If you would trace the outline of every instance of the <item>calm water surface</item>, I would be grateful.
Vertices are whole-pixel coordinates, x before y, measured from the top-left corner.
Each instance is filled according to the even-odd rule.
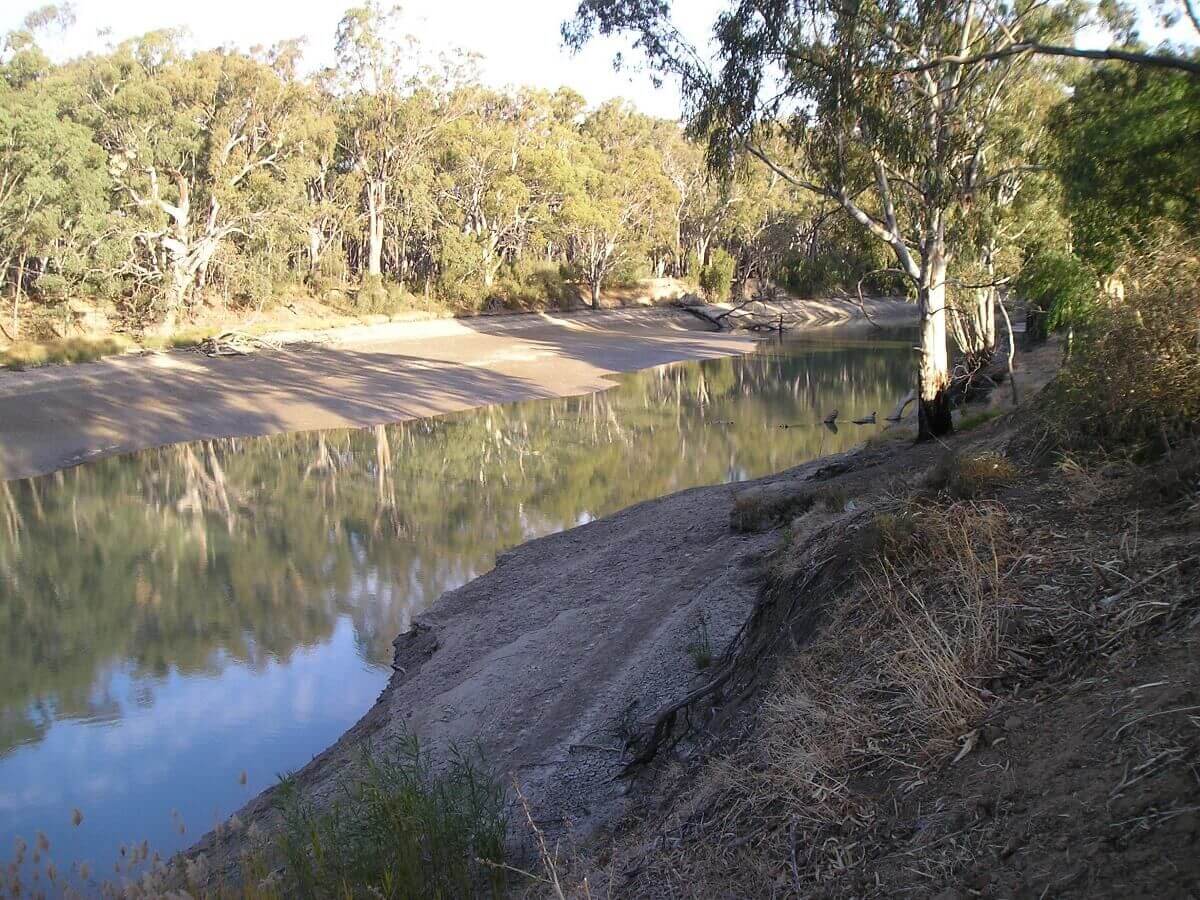
[[[682,488],[755,477],[856,445],[878,429],[845,424],[835,434],[815,423],[835,407],[845,420],[878,410],[881,421],[911,381],[911,339],[894,334],[871,338],[825,337],[767,345],[751,356],[683,364],[622,376],[609,392],[577,398],[526,402],[384,427],[196,443],[113,458],[41,478],[0,485],[0,869],[16,837],[45,833],[58,864],[88,860],[94,872],[110,874],[122,843],[146,840],[165,855],[189,844],[245,801],[329,745],[368,709],[390,674],[391,640],[442,593],[490,569],[497,551]]]

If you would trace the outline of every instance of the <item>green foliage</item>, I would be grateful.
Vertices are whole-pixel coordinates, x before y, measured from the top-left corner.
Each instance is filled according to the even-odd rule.
[[[279,787],[279,805],[285,822],[277,846],[286,863],[287,895],[305,897],[461,898],[499,895],[503,886],[502,869],[506,823],[504,788],[485,769],[478,754],[451,749],[445,769],[436,769],[415,736],[404,735],[391,751],[365,754],[357,773],[343,781],[341,794],[326,808],[317,808],[304,801],[293,783],[285,779]]]
[[[1016,295],[1027,303],[1027,337],[1032,340],[1044,340],[1051,331],[1084,325],[1096,307],[1098,291],[1095,278],[1081,261],[1072,254],[1052,251],[1042,251],[1027,260],[1013,286]]]
[[[353,298],[353,307],[356,312],[369,315],[393,315],[405,305],[408,296],[401,285],[388,281],[377,275],[367,275]]]
[[[574,292],[564,277],[561,265],[542,262],[529,263],[524,261],[504,269],[490,293],[511,309],[532,309],[558,307],[567,309]]]
[[[1168,451],[1173,443],[1195,438],[1200,420],[1200,352],[1196,351],[1200,325],[1200,256],[1194,241],[1175,237],[1153,254],[1143,254],[1125,261],[1129,270],[1139,273],[1123,301],[1098,306],[1077,337],[1074,350],[1056,381],[1047,389],[1045,403],[1055,437],[1063,448],[1087,451],[1130,452],[1153,455]]]
[[[733,256],[723,248],[717,248],[710,255],[709,261],[701,270],[699,278],[700,286],[708,299],[716,301],[724,301],[729,297],[736,266]]]
[[[1200,104],[1200,79],[1188,74],[1134,66],[1107,66],[1089,69],[1057,113],[1053,127],[1058,146],[1057,169],[1063,185],[1077,251],[1089,265],[1105,276],[1114,272],[1127,247],[1142,246],[1164,222],[1194,234],[1200,226]]]

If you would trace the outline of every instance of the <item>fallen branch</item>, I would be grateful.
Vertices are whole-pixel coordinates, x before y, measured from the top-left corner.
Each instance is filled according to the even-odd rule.
[[[1018,390],[1015,378],[1013,365],[1015,353],[1015,335],[1012,328],[1012,324],[1003,298],[997,295],[997,300],[1005,322],[1009,340],[1009,344],[1007,356],[1007,373],[1009,378],[1014,406],[1019,405]]]

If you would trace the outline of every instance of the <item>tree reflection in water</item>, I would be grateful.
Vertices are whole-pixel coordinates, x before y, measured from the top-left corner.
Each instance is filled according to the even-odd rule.
[[[392,639],[443,592],[490,568],[498,550],[685,487],[757,476],[855,445],[877,429],[847,425],[834,435],[818,423],[834,407],[857,416],[889,407],[908,389],[911,341],[820,339],[772,345],[751,356],[677,365],[621,377],[613,390],[584,397],[510,404],[454,415],[373,428],[194,443],[112,458],[33,480],[0,484],[0,773],[14,747],[41,739],[58,719],[111,720],[121,715],[111,673],[124,671],[136,687],[138,706],[154,703],[156,686],[168,675],[218,677],[231,663],[255,671],[328,643],[340,619],[350,620],[359,659],[387,673]]]

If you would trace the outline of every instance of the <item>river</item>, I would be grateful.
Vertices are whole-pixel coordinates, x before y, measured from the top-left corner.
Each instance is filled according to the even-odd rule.
[[[677,364],[616,377],[613,390],[580,397],[522,402],[387,426],[183,444],[104,460],[34,479],[0,483],[0,860],[19,835],[27,841],[27,878],[39,832],[46,837],[38,865],[88,862],[94,879],[110,872],[122,849],[144,841],[164,855],[185,847],[263,788],[328,746],[369,708],[390,674],[391,640],[443,593],[488,570],[503,549],[683,488],[752,478],[848,448],[871,436],[912,380],[912,341],[905,332],[828,334],[765,344],[749,356]],[[854,426],[849,420],[878,410],[878,426]],[[819,423],[834,408],[844,423],[835,431]]]

